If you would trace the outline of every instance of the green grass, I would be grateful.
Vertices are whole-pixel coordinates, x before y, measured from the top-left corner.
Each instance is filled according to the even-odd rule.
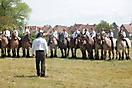
[[[130,60],[125,60],[121,61],[115,60],[110,61],[96,60],[84,60],[78,59],[56,58],[50,59],[52,58],[46,59],[46,76],[49,76],[45,78],[37,77],[36,75],[35,62],[35,58],[1,58],[0,61],[0,88],[131,88],[132,86],[132,61]],[[78,52],[77,52],[79,57],[80,53]]]

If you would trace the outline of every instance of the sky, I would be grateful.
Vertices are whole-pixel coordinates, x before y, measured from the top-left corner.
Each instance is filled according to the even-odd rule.
[[[32,25],[41,26],[47,25],[56,26],[54,25],[70,26],[75,24],[97,24],[101,22],[101,20],[107,21],[107,22],[111,24],[114,22],[116,22],[116,24],[120,26],[122,24],[127,24],[131,23],[132,19],[132,0],[21,0],[26,3],[27,3],[32,10],[32,11],[30,14],[28,22],[28,25]]]

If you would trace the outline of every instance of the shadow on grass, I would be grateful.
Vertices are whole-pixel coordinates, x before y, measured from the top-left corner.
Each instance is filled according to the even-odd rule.
[[[39,76],[33,75],[16,75],[13,77],[18,78],[34,78]]]

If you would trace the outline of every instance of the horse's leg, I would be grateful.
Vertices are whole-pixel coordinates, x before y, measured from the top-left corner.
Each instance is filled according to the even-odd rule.
[[[109,51],[109,60],[111,60],[111,52],[113,51],[109,50],[108,53]],[[113,55],[113,54],[112,53],[112,55]],[[112,59],[113,59],[113,58],[112,57]]]
[[[16,56],[16,52],[15,48],[13,49],[12,50],[12,57],[15,57]]]
[[[10,48],[7,48],[8,57],[12,56],[10,54]]]
[[[72,56],[73,59],[74,57],[74,55],[73,48],[71,48]]]
[[[74,58],[76,58],[76,51],[77,49],[75,47],[74,54]]]
[[[30,49],[27,49],[27,53],[26,57],[30,57],[29,50]]]
[[[103,47],[101,50],[101,60],[105,59],[103,57]]]
[[[54,49],[54,57],[57,57],[57,49],[58,48]]]
[[[122,51],[122,58],[120,59],[124,60],[124,51]]]
[[[131,49],[127,48],[128,53],[127,51],[126,55],[126,59],[129,60],[130,60],[130,54],[129,56],[130,50]]]
[[[5,49],[1,49],[1,57],[5,57]]]
[[[51,58],[53,58],[53,49],[50,49],[51,54],[50,57]]]
[[[65,57],[64,56],[63,53],[63,49],[59,49],[61,50],[61,58]]]
[[[17,49],[17,57],[20,57],[19,52],[19,48],[20,50],[19,46]]]
[[[25,49],[23,49],[23,56],[21,57],[25,57],[26,55]]]
[[[67,56],[68,57],[69,57],[69,53],[70,47],[68,47]]]

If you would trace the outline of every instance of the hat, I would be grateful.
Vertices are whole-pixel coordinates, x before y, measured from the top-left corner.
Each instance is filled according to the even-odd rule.
[[[79,28],[75,27],[76,30],[79,30],[77,29]]]
[[[120,30],[124,30],[123,26],[122,28],[121,26]]]
[[[92,30],[94,30],[93,26],[91,29]]]
[[[6,30],[8,30],[7,26],[5,29]]]
[[[112,32],[112,29],[109,29],[109,32]]]
[[[101,28],[102,31],[104,31],[104,28]]]
[[[37,38],[40,37],[44,36],[43,35],[43,33],[41,32],[37,34]]]
[[[88,28],[85,28],[85,31],[88,31]]]
[[[66,31],[66,28],[63,28],[63,31]]]

